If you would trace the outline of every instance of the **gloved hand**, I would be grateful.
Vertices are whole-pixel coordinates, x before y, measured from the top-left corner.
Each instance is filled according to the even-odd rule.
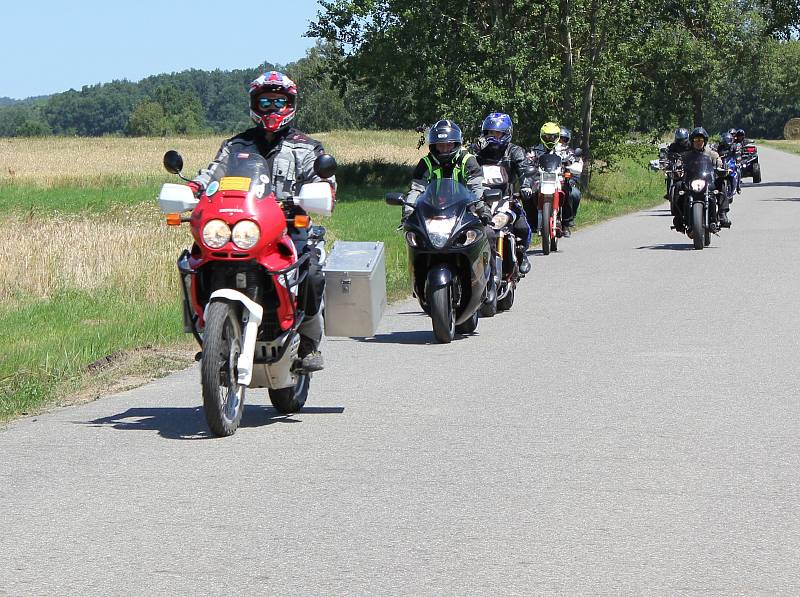
[[[414,212],[414,207],[408,205],[404,205],[403,207],[402,214],[402,219],[404,220],[411,216]]]
[[[476,210],[476,214],[484,225],[488,225],[492,223],[492,214],[490,209],[484,204],[480,203]]]
[[[203,189],[201,185],[198,183],[194,181],[190,181],[186,184],[192,191],[192,192],[195,197],[199,197]]]

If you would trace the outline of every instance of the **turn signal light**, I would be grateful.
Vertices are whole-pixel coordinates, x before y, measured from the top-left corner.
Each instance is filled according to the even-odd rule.
[[[166,221],[167,225],[174,226],[179,226],[181,223],[181,213],[171,213],[166,215]]]
[[[564,178],[567,179],[573,178],[572,177],[572,172],[570,171],[566,171],[564,174]]]
[[[296,215],[294,218],[294,228],[307,228],[310,223],[310,217],[306,215]]]

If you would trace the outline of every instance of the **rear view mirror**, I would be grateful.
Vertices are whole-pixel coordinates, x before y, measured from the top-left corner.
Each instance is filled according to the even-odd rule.
[[[385,194],[385,201],[388,205],[399,206],[404,206],[404,194],[397,192],[390,192]]]
[[[335,173],[337,169],[337,164],[335,159],[331,156],[327,154],[322,154],[316,158],[313,166],[315,174],[324,179],[332,177]]]
[[[183,160],[181,155],[176,150],[168,150],[163,157],[163,165],[167,171],[173,174],[180,174],[183,168]]]

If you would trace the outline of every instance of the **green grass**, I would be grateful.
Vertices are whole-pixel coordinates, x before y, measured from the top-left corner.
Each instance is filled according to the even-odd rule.
[[[77,389],[87,375],[87,365],[118,351],[149,345],[170,345],[183,339],[178,299],[166,304],[148,304],[130,301],[113,293],[92,296],[87,293],[67,293],[50,299],[37,301],[16,309],[0,312],[0,345],[3,349],[0,359],[0,420],[26,412],[33,412],[45,402],[49,402],[61,392]]]
[[[760,144],[794,154],[800,155],[800,140],[757,140]]]
[[[91,376],[86,366],[108,355],[148,345],[186,345],[187,337],[183,331],[177,287],[173,299],[146,303],[112,288],[56,294],[48,298],[33,297],[21,308],[17,303],[0,305],[0,344],[3,348],[0,358],[0,420],[36,411],[65,395],[85,387]],[[405,190],[406,184],[400,184],[403,170],[395,170],[384,185],[377,179],[374,164],[351,169],[340,185],[335,215],[319,221],[329,229],[329,240],[383,241],[386,247],[387,291],[390,301],[408,296],[407,253],[403,237],[396,230],[400,216],[399,208],[386,205],[383,200],[386,191]],[[139,184],[106,184],[79,188],[69,187],[33,190],[11,186],[0,194],[0,212],[75,213],[101,213],[120,205],[134,205],[155,200],[160,182],[148,179]],[[618,171],[595,175],[590,193],[582,201],[577,223],[579,228],[625,213],[653,206],[663,200],[663,177],[646,169],[647,156],[623,160]],[[188,242],[188,230],[184,228],[174,233],[185,233]]]

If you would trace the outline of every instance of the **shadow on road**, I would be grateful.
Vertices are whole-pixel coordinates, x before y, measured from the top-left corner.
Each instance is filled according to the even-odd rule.
[[[642,246],[635,248],[638,250],[672,250],[676,251],[691,250],[695,250],[692,244],[667,243],[667,244],[654,245]]]
[[[793,202],[800,201],[800,197],[795,197],[791,198],[777,198],[763,199],[763,201],[778,202],[784,202],[789,201]]]
[[[201,407],[143,407],[131,408],[121,413],[84,422],[75,423],[99,427],[108,426],[118,430],[139,431],[155,431],[162,437],[169,439],[188,440],[211,439],[215,437],[209,430]],[[283,415],[270,406],[245,404],[240,428],[259,427],[277,423],[301,423],[291,415]],[[305,407],[296,415],[311,414],[341,414],[345,407]]]
[[[389,344],[404,344],[427,345],[434,344],[435,342],[432,331],[428,330],[415,330],[411,331],[400,331],[383,334],[378,334],[372,337],[355,337],[354,339],[360,342],[368,343]],[[459,339],[458,334],[455,339]]]

